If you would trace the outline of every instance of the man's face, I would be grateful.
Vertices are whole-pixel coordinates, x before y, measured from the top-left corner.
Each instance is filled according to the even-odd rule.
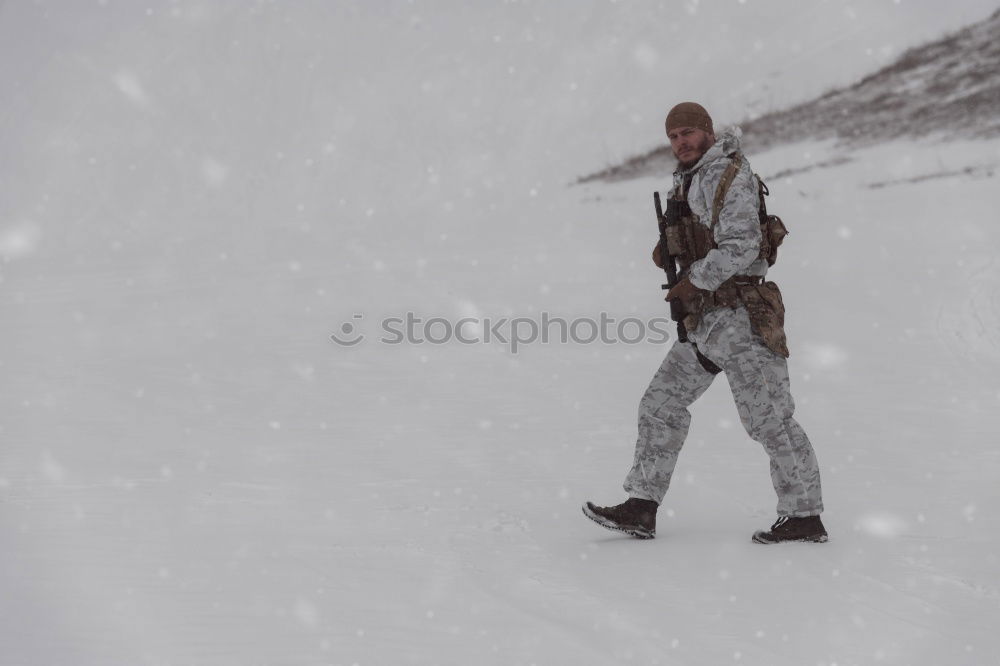
[[[674,154],[682,168],[688,168],[694,165],[715,143],[715,136],[697,128],[685,127],[672,129],[667,134]]]

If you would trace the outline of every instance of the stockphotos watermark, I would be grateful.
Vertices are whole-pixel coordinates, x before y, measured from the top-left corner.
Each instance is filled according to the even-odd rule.
[[[382,317],[378,323],[378,343],[388,345],[501,344],[516,354],[523,347],[534,344],[620,344],[633,345],[645,343],[660,344],[669,341],[672,324],[670,318],[656,317],[644,320],[637,317],[615,318],[604,312],[595,317],[580,317],[569,319],[542,312],[533,317],[464,317],[454,320],[439,316],[424,317],[407,311],[403,316]],[[356,313],[330,336],[335,343],[344,347],[355,347],[364,344],[368,338],[365,325],[366,315]]]

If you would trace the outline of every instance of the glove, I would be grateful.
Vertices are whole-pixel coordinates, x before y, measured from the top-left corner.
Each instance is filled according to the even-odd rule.
[[[699,294],[708,293],[703,290],[695,286],[687,277],[678,282],[675,286],[668,291],[665,300],[670,301],[678,299],[685,304],[693,302]]]
[[[660,246],[662,245],[658,242],[654,247],[652,254],[652,259],[655,265],[662,269],[664,268],[664,263],[661,256],[661,251]]]

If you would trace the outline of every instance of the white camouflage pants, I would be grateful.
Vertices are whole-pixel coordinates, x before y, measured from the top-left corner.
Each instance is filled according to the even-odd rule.
[[[786,359],[766,348],[760,337],[752,332],[746,310],[742,307],[720,309],[707,312],[691,338],[701,352],[725,372],[743,425],[750,437],[762,444],[769,457],[773,486],[778,497],[777,512],[779,516],[817,516],[823,509],[819,468],[812,446],[805,432],[793,418],[794,404],[790,391]],[[688,407],[707,390],[715,377],[699,364],[694,344],[675,342],[640,402],[634,463],[625,480],[624,489],[632,497],[661,502],[667,492],[678,457],[688,432],[691,417]]]

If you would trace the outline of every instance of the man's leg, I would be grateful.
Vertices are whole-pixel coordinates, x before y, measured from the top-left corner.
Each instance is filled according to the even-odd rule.
[[[703,352],[724,369],[742,422],[749,435],[763,446],[770,459],[772,483],[778,497],[777,512],[779,516],[800,517],[819,515],[823,510],[820,474],[814,450],[805,432],[793,418],[794,404],[791,394],[786,359],[767,348],[759,337],[752,332],[745,309],[737,308],[711,335]]]
[[[640,401],[638,419],[638,432],[633,465],[624,482],[624,489],[631,497],[660,503],[668,489],[678,456],[687,435],[691,417],[687,408],[706,391],[714,379],[714,375],[705,370],[697,359],[695,345],[688,343],[675,342]]]

